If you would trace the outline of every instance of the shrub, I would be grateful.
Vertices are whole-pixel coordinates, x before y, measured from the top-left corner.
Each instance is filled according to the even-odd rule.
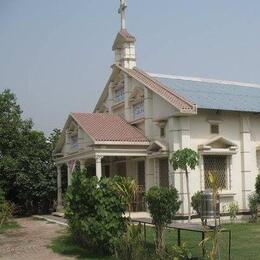
[[[201,191],[197,191],[191,198],[191,205],[196,212],[199,216],[201,219],[202,224],[204,224],[204,221],[201,216],[202,199],[203,192]]]
[[[163,253],[165,248],[164,237],[164,231],[166,224],[170,224],[179,208],[181,204],[181,201],[179,201],[179,196],[177,191],[174,187],[169,188],[159,187],[151,187],[146,196],[146,198],[148,205],[149,210],[155,225],[156,235],[156,252],[160,257]]]
[[[0,228],[5,224],[7,224],[9,220],[12,216],[12,205],[8,202],[5,199],[4,193],[0,188]]]
[[[258,209],[258,199],[259,199],[257,194],[255,193],[251,193],[253,194],[249,195],[248,200],[249,198],[249,207],[251,216],[250,220],[251,222],[255,222],[257,221]]]
[[[185,242],[180,246],[173,246],[170,252],[171,259],[176,260],[185,260],[192,259],[192,255],[191,251],[187,248],[187,246]]]
[[[125,203],[118,194],[115,183],[115,180],[110,178],[101,178],[99,181],[97,177],[88,177],[86,171],[77,171],[73,173],[72,184],[69,188],[66,197],[65,215],[68,219],[68,223],[73,237],[78,243],[92,251],[98,250],[105,254],[114,252],[114,242],[121,237],[126,229],[126,219],[123,218]]]
[[[131,224],[133,225],[128,225],[127,230],[127,232],[117,241],[115,249],[116,253],[116,258],[120,260],[134,260],[143,259],[146,254],[146,253],[143,246],[142,231],[141,225],[137,225]]]
[[[237,202],[231,202],[229,205],[228,211],[229,213],[231,222],[233,222],[237,217],[237,215],[239,211],[239,207]]]

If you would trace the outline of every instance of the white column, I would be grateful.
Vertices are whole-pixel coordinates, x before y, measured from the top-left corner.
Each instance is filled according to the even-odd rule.
[[[69,187],[71,185],[72,173],[69,163],[67,163],[67,181]]]
[[[244,114],[242,115],[241,116],[241,129],[240,133],[241,137],[241,164],[242,186],[242,205],[243,209],[249,208],[248,207],[247,202],[247,198],[254,188],[255,176],[252,176],[252,163],[250,150],[251,146],[251,140],[250,123],[250,119],[249,115]]]
[[[129,103],[129,97],[131,96],[132,90],[132,79],[130,78],[125,74],[124,77],[124,88],[125,104],[125,118],[127,122],[128,120],[128,122],[132,120],[131,111],[131,107]]]
[[[59,211],[62,207],[62,182],[61,169],[61,165],[57,165],[57,211]]]
[[[85,160],[80,160],[80,169],[82,172],[85,168]]]
[[[102,176],[102,165],[101,163],[103,156],[99,156],[101,155],[97,156],[96,157],[96,176],[100,179]]]
[[[152,131],[153,123],[153,107],[152,92],[149,90],[145,88],[144,93],[144,104],[145,122],[145,136],[149,138],[151,138],[153,135]]]
[[[147,191],[156,184],[155,175],[154,163],[154,159],[150,159],[146,158],[145,163],[145,177],[146,187],[146,191]]]

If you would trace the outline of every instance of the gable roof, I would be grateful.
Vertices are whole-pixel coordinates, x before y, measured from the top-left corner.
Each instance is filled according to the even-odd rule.
[[[114,142],[122,144],[149,144],[149,140],[141,133],[141,131],[129,124],[123,119],[116,115],[104,113],[71,113],[72,118],[76,121],[83,130],[94,140],[95,144],[106,142]]]
[[[197,107],[203,109],[226,110],[233,111],[256,112],[260,112],[260,85],[254,84],[226,81],[215,80],[209,79],[195,78],[176,76],[156,74],[149,74],[152,78],[159,81],[163,84],[167,85],[170,89],[174,91],[179,95],[183,96],[191,102],[197,105]]]
[[[196,113],[196,105],[189,101],[185,98],[178,94],[173,90],[169,88],[164,84],[153,78],[143,71],[138,68],[128,69],[122,67],[118,65],[113,65],[116,67],[120,69],[130,76],[132,77],[141,83],[149,89],[160,96],[165,100],[174,106],[178,109],[183,113]]]

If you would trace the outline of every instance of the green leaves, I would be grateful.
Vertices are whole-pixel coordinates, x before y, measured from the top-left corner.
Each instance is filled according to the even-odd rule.
[[[177,211],[178,211],[181,204],[181,201],[179,201],[179,197],[178,193],[176,189],[172,187],[169,188],[159,187],[156,186],[151,188],[150,189],[145,196],[147,201],[149,210],[152,217],[155,225],[164,225],[171,223]]]
[[[181,200],[180,202],[178,193],[176,189],[172,187],[169,188],[159,187],[156,186],[149,189],[148,193],[145,195],[149,210],[156,228],[156,250],[159,255],[162,256],[164,249],[164,243],[163,234],[165,226],[170,223],[173,219],[181,204]]]
[[[66,195],[66,201],[65,214],[68,219],[70,229],[77,242],[93,251],[98,250],[105,253],[114,251],[114,241],[120,238],[126,229],[126,220],[123,216],[125,205],[125,201],[118,193],[118,191],[116,179],[110,178],[101,178],[99,181],[97,177],[89,177],[86,171],[81,171],[79,170],[74,172],[72,180],[72,185],[70,186]]]
[[[181,150],[178,150],[172,154],[172,156],[170,159],[170,161],[172,165],[174,170],[180,169],[183,170],[187,171],[189,169],[187,168],[194,169],[198,164],[198,162],[199,158],[198,153],[193,150],[188,148],[185,148]]]
[[[49,139],[45,137],[43,132],[32,130],[32,121],[22,119],[22,112],[20,107],[17,103],[15,95],[8,90],[4,90],[0,95],[0,183],[0,187],[5,191],[7,199],[15,202],[18,207],[26,211],[26,213],[47,212],[52,205],[53,201],[56,197],[56,171],[52,157],[52,151],[60,131],[55,130]]]

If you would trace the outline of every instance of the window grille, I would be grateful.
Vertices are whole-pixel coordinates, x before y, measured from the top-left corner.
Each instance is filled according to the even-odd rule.
[[[118,103],[124,101],[125,96],[124,92],[124,88],[123,87],[116,90],[115,91],[115,101]]]
[[[138,103],[133,106],[133,113],[134,119],[138,119],[144,117],[144,103],[142,102],[140,103]]]
[[[204,169],[205,185],[205,189],[210,189],[211,187],[209,179],[209,173],[211,173],[215,175],[217,180],[217,185],[219,189],[228,189],[228,183],[227,164],[227,156],[217,156],[213,155],[215,156],[204,156]]]

